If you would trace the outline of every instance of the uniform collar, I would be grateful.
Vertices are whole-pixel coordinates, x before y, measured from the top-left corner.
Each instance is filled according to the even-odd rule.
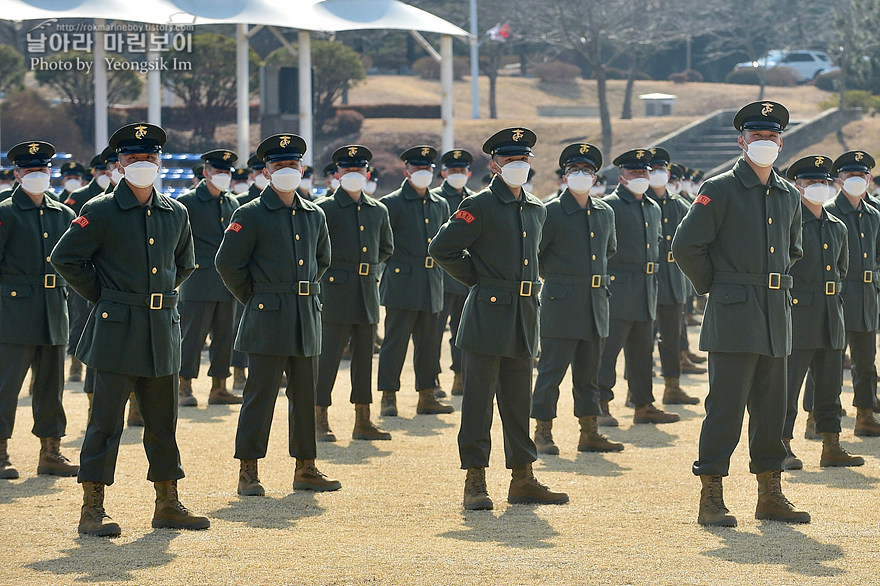
[[[506,184],[499,175],[496,175],[490,183],[488,189],[505,204],[514,203],[521,201],[524,203],[532,205],[542,205],[538,199],[533,196],[529,195],[524,191],[522,199],[518,200],[512,193]]]
[[[824,221],[828,220],[828,214],[824,208],[824,206],[821,210],[821,214],[819,218],[815,217],[812,211],[801,201],[803,223],[818,221]]]
[[[664,201],[671,199],[671,194],[667,191],[665,191],[665,196],[661,197],[656,194],[653,189],[649,187],[649,188],[645,195],[649,197],[655,202],[659,204]]]
[[[444,196],[455,197],[455,196],[468,197],[474,193],[466,187],[468,186],[464,186],[460,194],[455,188],[453,188],[445,179],[441,185],[441,191]]]
[[[847,214],[859,211],[865,211],[868,207],[863,201],[861,206],[863,210],[852,206],[845,193],[841,189],[838,193],[834,200],[834,204],[839,208],[842,213]]]
[[[57,210],[62,209],[62,205],[54,199],[54,197],[47,192],[44,192],[44,200],[42,206],[36,206],[29,196],[17,182],[10,196],[17,208],[24,210],[35,209],[39,207],[51,208]]]
[[[374,200],[362,192],[361,197],[359,202],[354,201],[349,194],[345,190],[340,187],[333,193],[333,198],[339,206],[344,208],[354,204],[362,204],[372,206],[376,205]]]
[[[202,179],[195,189],[195,192],[198,199],[204,202],[210,201],[216,199],[223,199],[223,197],[227,195],[227,192],[221,192],[218,197],[215,198],[210,192],[205,179]]]
[[[408,179],[404,179],[401,187],[404,198],[409,200],[422,199],[422,198],[415,190],[410,183]],[[436,195],[434,195],[430,189],[426,189],[425,199],[435,202],[439,201]]]
[[[157,191],[153,186],[151,202],[148,206],[143,206],[131,190],[127,182],[123,178],[113,192],[116,200],[121,209],[126,210],[133,209],[139,207],[147,207],[165,210],[171,210],[171,207]]]
[[[273,188],[269,184],[260,195],[261,201],[265,207],[272,211],[284,208],[285,204],[281,200]],[[293,205],[293,209],[310,212],[315,210],[315,204],[302,197],[298,193],[294,196]]]
[[[643,201],[647,194],[643,194],[642,200],[637,199],[629,189],[619,183],[615,190],[621,200],[627,203],[639,202]]]
[[[559,197],[560,199],[561,205],[566,214],[571,215],[580,211],[593,210],[599,209],[593,205],[592,198],[588,196],[588,200],[586,208],[581,208],[574,196],[567,187]]]
[[[742,156],[736,163],[733,170],[734,174],[746,189],[750,189],[759,186],[763,186],[751,166],[747,163]],[[770,175],[769,186],[781,191],[788,191],[785,181],[773,170]]]

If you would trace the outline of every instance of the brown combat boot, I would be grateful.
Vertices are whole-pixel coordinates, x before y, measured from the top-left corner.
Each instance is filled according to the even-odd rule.
[[[134,391],[129,396],[129,409],[127,419],[127,425],[130,427],[144,427],[144,421],[139,411],[139,408]]]
[[[454,412],[454,407],[440,402],[436,397],[434,388],[418,390],[419,396],[416,413],[419,414],[446,414]]]
[[[247,376],[244,368],[240,367],[233,367],[233,390],[242,390],[245,385],[247,380]]]
[[[316,468],[314,459],[306,460],[296,459],[293,489],[298,490],[309,490],[321,492],[326,491],[334,491],[341,489],[341,483],[337,480],[330,479]]]
[[[874,418],[873,408],[866,408],[858,407],[855,425],[854,434],[861,437],[875,437],[880,436],[880,423]]]
[[[108,537],[115,537],[121,534],[121,527],[116,522],[104,522],[110,519],[103,506],[105,484],[86,481],[82,483],[84,494],[80,520],[77,533],[95,536]]]
[[[822,435],[817,432],[816,427],[816,421],[813,412],[808,412],[808,413],[804,435],[804,439],[813,440],[822,439]]]
[[[577,449],[581,452],[618,452],[624,450],[624,444],[611,441],[598,431],[597,416],[583,416],[579,418],[580,430],[580,435]]]
[[[67,477],[76,476],[79,471],[79,466],[70,463],[70,460],[60,453],[60,443],[61,439],[58,437],[51,437],[49,438],[40,438],[41,446],[37,471],[38,474],[42,474]]]
[[[8,438],[0,439],[0,479],[15,479],[19,478],[19,473],[17,469],[12,466],[7,450],[8,442]]]
[[[398,416],[398,412],[396,400],[396,391],[380,391],[382,395],[381,399],[380,410],[381,417],[394,417]]]
[[[597,422],[599,426],[608,427],[619,427],[619,421],[611,415],[609,405],[610,401],[606,400],[600,400],[601,414],[597,418]]]
[[[441,386],[438,383],[433,389],[435,398],[440,399],[445,398],[447,397],[447,393],[443,390]]]
[[[664,377],[665,387],[662,400],[663,404],[688,404],[695,405],[700,403],[700,399],[689,395],[680,388],[680,379],[672,377]]]
[[[696,364],[700,364],[704,363],[708,360],[705,356],[701,356],[688,350],[685,353],[687,357],[692,363]]]
[[[360,440],[391,440],[391,434],[379,428],[370,421],[370,404],[355,404],[355,411],[356,417],[351,439]]]
[[[691,361],[686,351],[681,351],[680,356],[680,362],[681,372],[685,374],[703,374],[707,372],[707,369],[702,367],[698,366]]]
[[[212,386],[209,392],[208,404],[241,404],[243,401],[243,397],[229,392],[226,387],[226,377],[212,377]]]
[[[322,442],[334,442],[338,440],[332,431],[329,425],[328,412],[328,407],[316,405],[315,408],[315,419],[316,423],[315,427],[316,433],[316,440]]]
[[[535,421],[534,443],[535,443],[538,454],[559,455],[559,448],[555,443],[552,436],[552,420],[545,421],[539,420]]]
[[[462,376],[460,372],[454,372],[454,377],[453,384],[451,390],[451,396],[459,396],[463,395],[463,381]]]
[[[661,424],[677,422],[680,420],[680,416],[675,413],[666,412],[656,408],[651,403],[645,405],[637,406],[635,411],[633,420],[635,424]]]
[[[492,510],[494,505],[488,494],[485,477],[485,468],[479,467],[467,469],[463,500],[463,507],[467,510]]]
[[[781,488],[781,471],[773,470],[757,473],[758,489],[758,498],[755,515],[757,520],[773,520],[791,523],[808,523],[812,520],[808,512],[796,509],[792,503],[783,495]]]
[[[737,519],[730,513],[723,500],[722,475],[700,475],[702,486],[700,498],[698,517],[698,524],[706,526],[737,527]]]
[[[839,444],[839,433],[822,433],[823,443],[823,448],[820,460],[820,467],[853,467],[865,465],[865,461],[863,457],[851,455]]]
[[[71,356],[71,362],[69,371],[68,382],[82,382],[82,369],[83,363],[79,359],[72,355]]]
[[[178,499],[177,480],[166,481],[154,482],[156,497],[154,515],[152,521],[152,528],[163,528],[197,530],[207,529],[210,525],[208,517],[193,515]]]
[[[237,493],[243,496],[265,496],[265,491],[258,476],[258,460],[241,460],[240,465],[240,470]]]
[[[533,473],[532,464],[528,464],[524,467],[512,469],[512,476],[509,488],[508,499],[509,504],[525,504],[529,503],[542,504],[566,504],[569,500],[568,494],[559,492],[551,492],[549,488],[537,481]]]
[[[803,468],[803,463],[793,452],[790,443],[792,439],[784,438],[783,437],[782,442],[785,448],[786,454],[782,466],[784,470],[799,470]]]
[[[180,376],[179,393],[179,399],[178,404],[182,407],[194,407],[198,405],[198,400],[194,397],[192,387],[192,379]]]

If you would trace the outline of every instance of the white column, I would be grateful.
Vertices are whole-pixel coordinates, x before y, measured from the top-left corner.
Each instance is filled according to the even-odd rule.
[[[159,69],[155,68],[147,72],[148,98],[148,121],[149,123],[161,126],[161,75]],[[155,52],[147,52],[147,60],[152,62],[160,56]]]
[[[441,106],[442,128],[441,138],[442,142],[442,153],[453,149],[455,145],[454,130],[453,91],[453,41],[451,35],[442,35],[441,40]]]
[[[479,43],[477,13],[477,0],[470,0],[470,31],[471,35],[470,42],[470,54],[472,101],[472,119],[480,119],[479,110]]]
[[[236,43],[237,107],[237,152],[239,159],[238,166],[244,166],[249,156],[250,131],[249,126],[249,69],[248,54],[249,50],[248,25],[240,23],[237,26]]]
[[[104,43],[104,33],[105,19],[95,19],[95,24],[93,61],[94,89],[95,147],[96,152],[100,152],[108,143],[108,107],[107,84],[107,69],[105,61],[106,53]]]
[[[310,32],[301,30],[298,35],[299,99],[300,114],[299,118],[300,124],[299,133],[305,141],[308,147],[303,159],[304,164],[313,165],[314,155],[313,146],[313,119],[311,63]]]

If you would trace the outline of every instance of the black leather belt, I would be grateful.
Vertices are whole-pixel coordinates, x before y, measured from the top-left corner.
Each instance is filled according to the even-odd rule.
[[[790,289],[793,285],[793,279],[791,275],[778,273],[757,274],[753,273],[727,272],[715,272],[713,282],[719,284],[742,284],[747,285],[762,286],[772,290],[785,289]]]
[[[433,257],[429,256],[423,257],[418,257],[409,255],[395,254],[389,259],[388,263],[401,262],[406,264],[419,265],[427,269],[433,269],[435,265],[435,261]]]
[[[124,292],[108,289],[101,289],[101,300],[110,301],[129,305],[146,307],[152,310],[157,310],[173,308],[178,304],[179,297],[177,292],[173,291],[168,293],[147,293],[149,294]]]
[[[515,293],[523,297],[537,296],[540,292],[542,285],[540,281],[514,281],[502,279],[488,278],[481,277],[478,281],[478,286],[485,286],[499,289],[508,292]]]
[[[19,285],[36,285],[48,289],[52,289],[58,287],[66,286],[69,284],[61,276],[54,273],[48,273],[43,275],[4,275],[0,281],[4,284]]]
[[[609,275],[570,275],[550,274],[545,276],[545,282],[552,283],[566,284],[583,285],[588,285],[592,288],[599,288],[604,285],[607,286],[609,282]]]
[[[644,264],[634,263],[621,263],[609,264],[608,270],[613,273],[617,271],[649,274],[654,274],[657,268],[657,262],[649,261]]]
[[[296,283],[255,283],[253,289],[255,293],[283,293],[296,294],[301,296],[318,295],[321,291],[321,282],[299,281]]]

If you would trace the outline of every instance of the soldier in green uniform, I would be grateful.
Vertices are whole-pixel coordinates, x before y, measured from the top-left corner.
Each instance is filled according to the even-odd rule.
[[[483,144],[483,151],[491,157],[489,167],[494,176],[488,188],[462,201],[458,210],[441,228],[430,244],[430,253],[449,274],[470,288],[456,340],[462,351],[463,386],[461,427],[458,438],[461,467],[467,471],[464,490],[463,507],[472,510],[493,509],[493,503],[487,492],[485,469],[489,463],[493,397],[497,401],[502,420],[506,467],[513,470],[507,502],[557,504],[568,503],[568,495],[551,491],[535,479],[531,466],[537,457],[535,445],[529,435],[529,417],[532,361],[537,354],[538,338],[538,297],[540,290],[538,252],[546,211],[540,201],[522,188],[528,177],[529,161],[537,136],[527,128],[507,128],[496,133]]]
[[[50,261],[73,288],[94,305],[77,349],[77,357],[95,369],[94,402],[81,452],[79,479],[85,489],[79,533],[103,536],[119,535],[119,524],[109,522],[103,506],[104,487],[114,482],[115,465],[122,430],[125,403],[133,389],[145,424],[144,445],[150,466],[147,477],[156,487],[156,504],[151,526],[202,530],[210,525],[209,519],[191,514],[177,499],[177,480],[184,476],[176,440],[178,373],[180,366],[180,331],[176,289],[194,270],[193,242],[185,206],[157,192],[153,185],[160,168],[160,153],[166,137],[164,129],[148,123],[134,123],[116,130],[108,144],[117,151],[125,176],[113,192],[89,200],[53,250]]]
[[[700,339],[700,349],[709,351],[709,387],[699,445],[699,457],[692,467],[702,484],[698,522],[705,525],[736,526],[736,521],[723,502],[722,477],[728,474],[730,457],[739,441],[746,406],[750,414],[749,429],[750,471],[757,475],[758,487],[756,518],[795,522],[810,522],[810,514],[796,509],[781,493],[781,471],[786,452],[781,440],[786,406],[786,357],[791,351],[790,268],[802,256],[800,196],[794,186],[773,172],[772,165],[782,147],[781,133],[790,119],[787,109],[774,101],[754,102],[742,107],[734,118],[734,127],[741,133],[737,141],[744,154],[729,171],[706,181],[673,238],[673,256],[699,294],[710,292]]]
[[[227,390],[226,380],[230,375],[230,365],[232,354],[235,299],[223,283],[214,266],[214,259],[232,215],[239,206],[237,199],[228,189],[237,154],[225,149],[216,149],[200,155],[205,167],[203,172],[206,178],[193,190],[186,193],[177,200],[188,209],[195,251],[196,271],[180,286],[180,295],[183,306],[181,313],[182,342],[179,399],[180,406],[197,406],[197,399],[193,396],[192,380],[198,376],[201,352],[210,331],[211,337],[209,352],[210,365],[207,373],[212,379],[208,404],[239,404],[243,399]]]
[[[200,163],[192,168],[193,175],[192,180],[192,188],[194,188],[205,178],[204,173],[204,163]]]
[[[324,187],[327,195],[334,193],[339,186],[339,180],[336,176],[337,169],[335,164],[332,161],[323,167],[322,172],[324,180]]]
[[[13,146],[6,155],[15,165],[17,184],[9,198],[0,203],[0,479],[18,479],[18,471],[11,465],[7,450],[7,441],[12,435],[19,392],[29,367],[33,366],[33,432],[41,442],[38,473],[74,477],[79,469],[60,453],[60,438],[65,435],[66,418],[62,402],[64,370],[64,350],[68,340],[67,286],[49,264],[49,254],[75,215],[68,207],[45,195],[49,182],[49,172],[55,149],[51,144],[40,141],[29,141]]]
[[[13,168],[0,168],[0,202],[7,198],[16,184]]]
[[[799,393],[808,369],[817,388],[808,408],[817,421],[817,430],[822,434],[823,444],[820,466],[859,466],[864,464],[864,458],[850,455],[839,443],[841,427],[840,400],[845,329],[842,294],[840,288],[849,266],[847,225],[823,209],[822,205],[834,197],[832,159],[821,155],[812,155],[797,160],[787,170],[787,178],[794,182],[801,196],[803,224],[802,231],[803,258],[792,267],[792,352],[788,359],[786,415],[782,438],[786,449],[783,469],[800,469],[803,465],[793,452],[790,444],[798,408]]]
[[[58,201],[64,202],[71,198],[71,194],[75,191],[77,191],[83,187],[83,179],[85,172],[85,168],[82,164],[75,161],[67,161],[60,166],[62,185],[62,191],[57,197]]]
[[[455,373],[451,390],[451,395],[461,395],[463,391],[461,375],[461,351],[454,343],[460,323],[463,306],[468,293],[468,288],[443,271],[444,300],[438,321],[437,342],[435,350],[435,370],[438,376],[442,370],[440,363],[442,344],[442,337],[448,322],[450,333],[450,348],[452,360],[451,370]],[[432,191],[433,195],[443,197],[447,202],[451,213],[457,210],[462,200],[474,194],[466,185],[471,175],[470,166],[473,160],[473,154],[463,149],[454,149],[441,155],[441,175],[444,179],[443,183]],[[441,396],[442,390],[436,396]],[[438,378],[437,386],[440,387]]]
[[[307,148],[304,139],[294,134],[278,134],[266,138],[257,149],[257,155],[266,165],[263,171],[271,183],[257,199],[236,209],[216,256],[216,267],[227,287],[245,307],[235,343],[236,349],[247,353],[249,369],[235,441],[235,458],[241,460],[238,489],[240,495],[261,496],[266,493],[259,479],[257,462],[266,455],[272,418],[283,373],[288,372],[287,390],[289,454],[296,459],[293,488],[319,491],[338,490],[342,484],[327,477],[316,468],[315,405],[315,382],[318,356],[321,350],[321,327],[320,280],[330,263],[330,243],[324,212],[315,204],[297,196],[296,191],[301,178],[301,159]]]
[[[555,417],[560,384],[571,365],[575,415],[580,423],[579,451],[622,451],[623,444],[612,442],[598,432],[596,417],[600,414],[598,376],[603,340],[608,334],[609,314],[607,260],[616,253],[617,244],[613,209],[604,201],[589,196],[597,171],[603,165],[599,148],[587,143],[576,143],[565,147],[558,160],[566,186],[560,195],[546,203],[547,218],[543,228],[539,252],[540,273],[544,280],[541,296],[540,329],[541,348],[535,392],[532,398],[531,416],[536,420],[535,442],[538,453],[558,454],[559,450],[552,438],[552,422]]]
[[[351,360],[350,369],[351,385],[350,402],[355,405],[355,421],[352,438],[362,440],[389,440],[392,435],[376,427],[370,420],[372,358],[379,312],[378,274],[380,266],[392,255],[394,244],[387,208],[381,203],[365,195],[363,189],[368,177],[368,167],[373,155],[369,149],[360,145],[346,145],[336,150],[332,157],[338,169],[340,187],[332,194],[315,202],[325,211],[333,254],[330,267],[322,278],[322,299],[323,349],[320,356],[317,382],[316,427],[319,441],[336,441],[328,420],[328,408],[331,404],[331,395],[344,350],[351,339]]]
[[[369,166],[369,177],[367,182],[363,190],[366,195],[373,197],[378,187],[378,183],[380,174],[377,168],[373,166]]]
[[[843,221],[847,227],[849,250],[849,270],[842,287],[846,336],[852,362],[851,370],[854,395],[853,405],[858,409],[854,433],[859,436],[880,436],[880,423],[876,420],[873,410],[876,405],[877,373],[875,365],[876,347],[876,334],[878,327],[878,288],[880,281],[876,277],[880,264],[880,212],[866,201],[867,186],[872,178],[871,171],[876,161],[866,151],[848,151],[834,161],[832,171],[836,175],[840,191],[825,207],[826,211]]]
[[[299,197],[313,201],[315,200],[312,189],[313,185],[314,169],[308,165],[304,165],[302,171],[303,173],[300,185],[297,189],[297,193]],[[326,195],[332,195],[330,192]]]
[[[652,376],[653,321],[656,317],[658,285],[656,271],[660,256],[661,213],[660,206],[644,194],[649,190],[649,164],[652,155],[648,149],[633,149],[614,158],[613,164],[620,168],[620,183],[614,192],[602,200],[613,208],[618,245],[617,252],[608,262],[611,296],[609,305],[610,321],[598,377],[602,414],[598,420],[599,425],[617,426],[618,422],[610,413],[609,404],[614,397],[612,390],[616,382],[616,363],[620,351],[624,349],[628,389],[632,402],[635,406],[634,423],[671,423],[679,420],[679,415],[660,410],[653,405]]]
[[[400,388],[400,378],[410,338],[412,338],[416,389],[419,394],[417,414],[452,413],[454,408],[437,400],[435,370],[438,316],[443,307],[443,287],[442,272],[428,253],[428,246],[438,229],[449,217],[449,207],[445,199],[429,190],[437,151],[432,146],[420,145],[403,151],[399,157],[405,164],[406,177],[399,189],[383,197],[381,201],[388,209],[394,237],[394,252],[387,262],[380,284],[380,302],[385,308],[384,338],[379,356],[378,373],[378,389],[382,392],[381,415],[397,416],[396,394]]]
[[[250,171],[249,177],[252,182],[247,192],[238,196],[239,205],[243,205],[259,197],[262,192],[268,185],[269,181],[262,172],[265,167],[265,163],[258,158],[256,154],[252,154],[248,159],[247,164]]]
[[[230,189],[232,196],[236,198],[247,193],[250,187],[249,181],[250,171],[247,167],[238,167],[231,170],[231,180]]]

